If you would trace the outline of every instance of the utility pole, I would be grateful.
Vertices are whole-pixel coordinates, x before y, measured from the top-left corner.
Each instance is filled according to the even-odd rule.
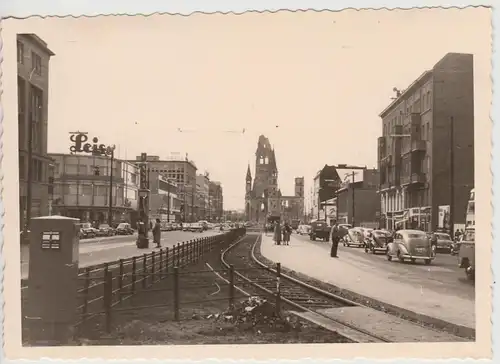
[[[454,176],[454,151],[455,147],[454,142],[454,118],[453,115],[450,119],[450,223],[449,221],[450,227],[450,235],[453,236],[454,230],[454,196],[455,194],[454,189],[455,185]]]
[[[191,187],[191,222],[194,222],[194,202],[195,190],[194,184],[196,183],[193,183]]]
[[[28,235],[26,234],[30,229],[30,225],[32,205],[33,166],[33,120],[36,111],[33,110],[33,88],[30,82],[28,82],[29,87],[30,87],[29,91],[30,101],[29,99],[28,128],[28,169],[27,173],[26,210],[24,229],[23,237],[27,239]]]
[[[167,221],[169,224],[170,220],[170,181],[171,180],[167,179]]]
[[[108,224],[111,228],[112,227],[113,215],[113,203],[112,199],[113,181],[113,171],[114,153],[115,147],[113,146],[108,149],[108,150],[110,154],[110,166],[109,191],[109,196],[108,217]],[[149,177],[148,179],[148,190],[149,188]]]
[[[355,185],[354,187],[355,179],[355,173],[353,170],[352,175],[352,225],[354,228],[355,224]]]

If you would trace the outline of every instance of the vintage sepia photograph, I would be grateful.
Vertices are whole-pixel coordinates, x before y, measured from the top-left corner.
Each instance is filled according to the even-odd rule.
[[[491,117],[491,8],[479,7],[459,9],[360,10],[253,13],[238,15],[213,14],[10,19],[3,20],[3,161],[4,180],[5,338],[8,359],[43,356],[116,358],[161,357],[161,348],[186,359],[225,349],[227,357],[256,358],[255,345],[276,344],[259,359],[314,357],[333,357],[386,357],[476,358],[491,355],[491,182],[490,163]]]

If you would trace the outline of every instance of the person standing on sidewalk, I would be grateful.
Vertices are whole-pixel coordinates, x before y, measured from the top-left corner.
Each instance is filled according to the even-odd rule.
[[[330,255],[333,257],[338,258],[337,254],[340,237],[339,227],[336,220],[332,220],[332,227],[330,233],[330,235],[332,243]]]
[[[281,236],[282,232],[281,231],[281,227],[278,221],[276,222],[275,223],[274,234],[274,238],[276,245],[281,245]]]
[[[156,222],[152,230],[153,236],[153,242],[156,243],[156,248],[160,248],[161,246],[161,228],[160,219],[158,218],[157,217]]]
[[[283,237],[284,245],[289,245],[291,232],[291,228],[287,221],[285,222],[283,230]]]

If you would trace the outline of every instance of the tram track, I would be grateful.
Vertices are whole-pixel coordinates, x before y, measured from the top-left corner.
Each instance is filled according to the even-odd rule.
[[[222,251],[220,259],[224,267],[228,269],[233,266],[236,286],[246,286],[250,285],[263,292],[268,296],[276,298],[279,286],[280,301],[285,308],[293,308],[295,312],[312,314],[323,323],[327,322],[330,329],[333,329],[350,340],[360,343],[375,343],[392,342],[387,339],[363,329],[331,317],[319,311],[324,309],[361,306],[359,304],[313,286],[280,272],[279,266],[275,269],[258,260],[255,254],[255,248],[262,235],[249,234]],[[317,324],[319,323],[309,320]]]

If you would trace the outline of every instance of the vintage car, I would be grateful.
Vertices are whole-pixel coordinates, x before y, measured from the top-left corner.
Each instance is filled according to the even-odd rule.
[[[365,243],[365,239],[363,231],[361,228],[356,227],[347,230],[347,234],[342,238],[343,242],[343,245],[349,247],[349,246],[364,247]]]
[[[300,235],[309,235],[311,228],[309,225],[299,225],[298,230],[297,228],[297,233]]]
[[[115,229],[114,229],[108,224],[100,224],[98,230],[98,236],[114,236],[115,234]]]
[[[431,243],[426,233],[418,230],[403,229],[405,230],[400,230],[395,233],[393,242],[388,243],[386,254],[388,260],[391,261],[395,256],[401,263],[408,259],[412,262],[419,260],[423,260],[426,264],[430,264],[434,258],[431,246]]]
[[[200,233],[204,231],[205,229],[202,223],[198,222],[190,224],[190,228],[189,231],[194,232],[200,232]]]
[[[379,252],[385,253],[387,249],[388,238],[388,234],[381,230],[373,230],[367,238],[365,238],[365,253],[371,252],[375,254]]]
[[[119,235],[132,235],[134,232],[129,223],[121,223],[117,226],[116,230],[116,234]]]
[[[91,223],[89,223],[85,222],[87,223],[82,223],[80,226],[80,239],[84,239],[95,238],[98,234],[98,233],[97,229],[93,228]]]
[[[440,232],[435,232],[431,234],[431,243],[432,241],[436,242],[435,246],[435,250],[438,251],[442,251],[451,252],[452,250],[452,246],[453,242],[449,234]]]
[[[466,277],[470,280],[475,280],[475,228],[466,228],[463,238],[459,243],[459,248],[458,257],[459,267],[465,269]]]
[[[324,221],[315,221],[311,223],[311,227],[309,235],[311,240],[315,241],[317,239],[321,239],[325,241],[328,241],[330,236],[330,228],[326,222]]]

